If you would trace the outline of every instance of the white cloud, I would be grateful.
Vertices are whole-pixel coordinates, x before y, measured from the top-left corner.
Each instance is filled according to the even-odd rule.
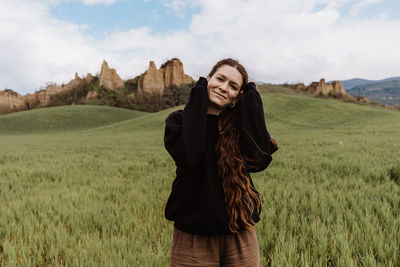
[[[186,72],[196,78],[206,75],[214,63],[223,57],[233,57],[239,59],[247,68],[252,79],[278,83],[283,82],[308,82],[322,78],[330,79],[344,79],[358,77],[376,79],[399,75],[400,63],[400,36],[396,34],[400,26],[400,21],[390,20],[386,17],[380,17],[365,19],[342,17],[339,11],[349,0],[306,0],[302,1],[288,0],[275,1],[269,0],[197,0],[201,7],[198,14],[194,14],[188,31],[170,31],[166,33],[153,33],[151,29],[146,27],[111,33],[100,40],[95,40],[83,33],[82,26],[64,22],[57,20],[50,15],[46,4],[37,4],[27,0],[17,0],[10,2],[0,2],[0,25],[8,25],[0,28],[0,87],[8,86],[23,93],[37,89],[47,81],[68,82],[76,71],[80,74],[99,72],[101,61],[105,59],[114,67],[123,78],[133,77],[145,71],[150,60],[154,60],[158,66],[168,58],[177,57],[183,61]],[[316,9],[317,4],[323,8]]]
[[[62,22],[51,17],[47,6],[43,3],[33,2],[21,0],[5,1],[0,2],[0,25],[6,25],[6,27],[0,27],[0,45],[2,52],[0,55],[0,87],[10,87],[22,93],[31,92],[39,88],[49,81],[61,82],[68,82],[73,76],[75,71],[82,74],[88,72],[93,72],[101,62],[101,57],[105,55],[91,45],[93,41],[83,35],[79,26],[74,24]]]
[[[243,1],[222,1],[202,0],[203,9],[201,13],[195,16],[191,24],[190,33],[196,41],[198,54],[184,59],[186,65],[201,59],[203,68],[199,68],[204,73],[211,64],[221,57],[230,56],[239,58],[248,68],[253,79],[275,82],[294,81],[303,81],[308,82],[324,77],[328,79],[342,79],[362,76],[368,78],[382,78],[400,74],[396,72],[400,67],[400,57],[399,50],[395,48],[400,45],[400,36],[395,34],[400,25],[400,21],[390,21],[383,18],[351,21],[342,18],[338,10],[346,1],[319,1],[315,0],[299,1],[286,0],[280,1],[259,1],[255,0]],[[317,4],[328,4],[322,11],[312,12]]]

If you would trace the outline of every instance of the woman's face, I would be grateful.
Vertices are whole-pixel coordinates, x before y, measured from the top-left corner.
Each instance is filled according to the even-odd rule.
[[[222,65],[211,77],[207,77],[208,83],[208,94],[210,102],[214,104],[218,109],[224,109],[232,103],[236,102],[243,82],[242,80],[242,76],[238,70],[234,67],[227,65]]]

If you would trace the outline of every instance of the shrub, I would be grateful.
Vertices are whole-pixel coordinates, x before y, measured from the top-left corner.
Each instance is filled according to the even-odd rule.
[[[98,85],[98,79],[95,78],[91,83],[86,82],[85,80],[81,81],[78,85],[69,90],[64,91],[52,96],[51,97],[50,101],[49,106],[58,106],[62,105],[81,104],[85,103],[86,96],[89,90],[90,91],[97,83]]]
[[[129,94],[128,89],[125,87],[118,88],[115,90],[111,90],[98,86],[94,86],[94,90],[98,92],[98,99],[86,100],[85,103],[87,104],[106,105],[115,107],[119,107],[131,109],[135,109],[134,100]]]
[[[129,93],[136,93],[138,88],[138,81],[140,76],[137,77],[133,79],[130,79],[128,80],[124,83],[126,88]]]
[[[192,83],[193,84],[188,84],[179,86],[173,85],[168,87],[164,89],[163,98],[163,107],[164,109],[184,104],[188,101],[190,93],[190,88],[195,85]]]
[[[163,96],[158,93],[154,93],[140,92],[135,95],[134,102],[134,109],[149,112],[155,112],[159,111],[163,109]]]

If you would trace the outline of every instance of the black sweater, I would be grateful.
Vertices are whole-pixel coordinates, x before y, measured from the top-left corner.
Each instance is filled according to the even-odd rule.
[[[173,112],[166,119],[164,142],[166,148],[176,163],[176,177],[173,183],[171,194],[166,205],[165,215],[168,220],[175,221],[174,226],[181,231],[199,235],[216,235],[230,233],[228,226],[229,219],[227,214],[222,183],[217,167],[217,155],[215,149],[219,137],[218,132],[218,122],[219,116],[207,114],[208,103],[207,80],[201,77],[191,91],[189,100],[184,109]],[[247,172],[256,172],[264,170],[272,160],[271,154],[278,149],[270,140],[270,136],[266,128],[262,102],[254,83],[249,83],[245,88],[244,94],[237,103],[235,107],[239,122],[239,144],[240,152],[245,161]],[[256,211],[253,215],[255,222],[259,222],[259,215]]]

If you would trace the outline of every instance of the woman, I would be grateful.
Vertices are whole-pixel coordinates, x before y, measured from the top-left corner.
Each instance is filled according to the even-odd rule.
[[[261,201],[248,172],[256,172],[264,170],[272,160],[271,154],[277,150],[276,142],[269,134],[266,128],[262,102],[254,83],[248,83],[248,77],[245,68],[235,60],[229,58],[219,61],[212,69],[207,78],[201,77],[191,91],[189,100],[184,109],[173,112],[166,119],[164,142],[167,150],[175,161],[177,175],[172,186],[172,191],[166,206],[165,215],[168,220],[174,221],[174,235],[171,250],[171,266],[259,266],[259,248],[254,226],[259,220]]]

